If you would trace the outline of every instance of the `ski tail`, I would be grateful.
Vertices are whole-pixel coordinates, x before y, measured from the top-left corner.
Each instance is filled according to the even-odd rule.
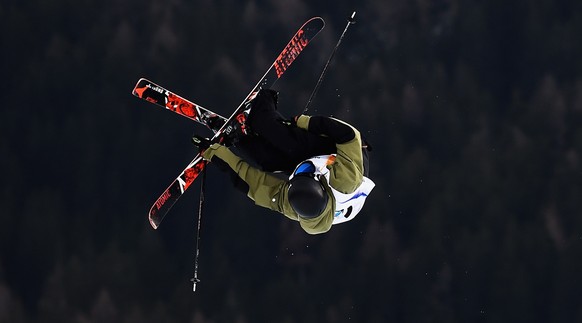
[[[245,103],[250,100],[254,93],[261,88],[267,88],[272,87],[275,83],[285,72],[314,37],[323,29],[325,24],[323,19],[319,17],[314,17],[307,21],[295,34],[274,61],[264,75],[227,120],[215,133],[211,140],[214,143],[221,142],[232,128],[232,123],[236,121],[236,117],[244,108]],[[170,209],[205,168],[207,163],[202,157],[199,153],[184,170],[162,194],[156,201],[149,211],[149,221],[153,228],[157,229]]]
[[[145,78],[140,78],[131,93],[137,97],[178,114],[206,126],[214,132],[218,130],[227,119],[207,109],[180,96]]]
[[[150,209],[149,214],[149,222],[154,229],[157,229],[166,215],[172,207],[194,181],[202,172],[205,168],[207,162],[198,154],[195,158],[174,181],[155,202]]]

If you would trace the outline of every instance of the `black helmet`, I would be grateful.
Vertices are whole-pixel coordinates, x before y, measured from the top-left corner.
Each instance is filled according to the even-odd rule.
[[[290,185],[288,191],[288,199],[290,204],[294,211],[298,213],[303,218],[313,218],[318,216],[322,213],[326,206],[328,201],[328,196],[323,186],[315,176],[313,173],[301,173],[295,175],[290,181]]]

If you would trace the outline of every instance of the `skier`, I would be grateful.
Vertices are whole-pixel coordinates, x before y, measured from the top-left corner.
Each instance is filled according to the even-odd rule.
[[[277,110],[277,91],[261,89],[247,105],[247,109],[237,117],[238,123],[226,142],[228,145],[235,144],[236,149],[251,162],[245,160],[225,146],[217,143],[210,146],[208,140],[197,136],[193,138],[194,143],[203,151],[203,158],[217,165],[221,170],[229,172],[235,187],[242,191],[258,205],[278,212],[293,220],[298,221],[303,229],[310,234],[326,233],[332,225],[348,221],[354,218],[363,206],[366,198],[375,185],[368,177],[368,144],[363,141],[358,130],[346,123],[330,117],[300,115],[291,120],[286,120]]]

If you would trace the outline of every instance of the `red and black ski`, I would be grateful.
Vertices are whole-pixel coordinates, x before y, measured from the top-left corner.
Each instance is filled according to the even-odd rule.
[[[309,20],[299,29],[265,73],[237,108],[221,127],[217,130],[211,140],[213,143],[221,142],[224,138],[232,129],[233,122],[236,122],[236,116],[241,113],[245,106],[253,94],[261,88],[270,88],[283,74],[309,43],[323,28],[325,24],[323,19],[319,17],[314,17]],[[174,181],[163,193],[152,206],[149,213],[149,221],[153,228],[157,229],[165,216],[171,208],[183,194],[206,166],[207,162],[198,154]],[[151,100],[151,102],[164,102],[163,106],[173,111],[188,117],[190,117],[195,114],[188,112],[184,113],[183,111],[199,111],[191,108],[189,105],[198,106],[186,100],[180,102],[187,102],[188,109],[184,110],[173,109],[173,105],[169,107],[165,99],[160,98],[160,100]],[[151,89],[155,92],[156,90],[146,86],[142,94]],[[158,86],[158,93],[165,94],[164,90]],[[193,120],[200,122],[194,118]]]
[[[144,78],[139,79],[132,92],[135,96],[176,113],[206,126],[214,132],[218,131],[227,119],[222,116],[211,111],[176,94],[151,81]]]

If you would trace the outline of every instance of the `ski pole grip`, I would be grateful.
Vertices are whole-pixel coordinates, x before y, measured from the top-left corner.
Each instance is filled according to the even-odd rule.
[[[356,11],[355,10],[349,18],[348,17],[348,22],[351,24],[355,24],[356,21],[355,20]]]

